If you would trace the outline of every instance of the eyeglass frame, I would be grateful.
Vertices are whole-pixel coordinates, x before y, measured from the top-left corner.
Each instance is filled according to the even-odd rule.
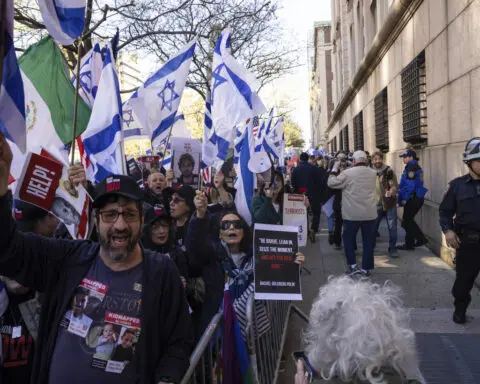
[[[113,209],[109,210],[97,210],[97,214],[104,223],[108,224],[112,224],[116,223],[119,217],[122,216],[125,222],[128,223],[134,223],[140,221],[140,211],[138,210],[129,209],[120,211],[116,209]],[[112,221],[108,221],[104,219],[104,214],[109,212],[114,212],[116,213],[116,217]],[[126,218],[125,213],[135,213],[135,220],[130,220]]]

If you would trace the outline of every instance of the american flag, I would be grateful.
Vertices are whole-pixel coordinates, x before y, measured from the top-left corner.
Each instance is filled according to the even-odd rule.
[[[253,119],[253,133],[254,137],[256,137],[258,136],[258,132],[260,127],[260,122],[258,116],[255,116]]]

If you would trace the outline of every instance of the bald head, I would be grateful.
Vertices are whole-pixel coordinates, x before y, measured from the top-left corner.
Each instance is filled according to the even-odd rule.
[[[147,179],[149,189],[155,194],[157,195],[161,193],[167,186],[167,184],[166,177],[158,170],[154,170],[148,177],[148,181]]]

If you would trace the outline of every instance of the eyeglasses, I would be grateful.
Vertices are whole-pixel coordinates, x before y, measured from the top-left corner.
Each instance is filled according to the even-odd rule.
[[[120,215],[122,215],[126,223],[131,223],[139,221],[139,211],[135,210],[117,211],[119,210],[109,210],[107,211],[99,211],[99,214],[103,222],[108,223],[115,223],[118,219]]]
[[[170,204],[178,204],[182,202],[186,202],[185,201],[184,199],[181,199],[177,197],[173,198],[172,198],[168,201],[170,201]]]
[[[226,221],[222,221],[220,225],[222,230],[226,230],[232,227],[232,225],[234,229],[243,229],[243,225],[242,221],[238,220],[224,220]]]

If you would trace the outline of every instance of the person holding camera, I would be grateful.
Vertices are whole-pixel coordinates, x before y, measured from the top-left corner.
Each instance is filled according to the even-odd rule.
[[[470,140],[467,144],[463,155],[464,161],[469,169],[469,173],[451,181],[448,189],[439,208],[440,224],[448,246],[456,250],[456,279],[452,291],[455,309],[453,316],[453,321],[458,324],[464,324],[466,320],[466,311],[471,299],[470,293],[480,269],[480,260],[478,252],[480,245],[480,138],[478,137]]]

